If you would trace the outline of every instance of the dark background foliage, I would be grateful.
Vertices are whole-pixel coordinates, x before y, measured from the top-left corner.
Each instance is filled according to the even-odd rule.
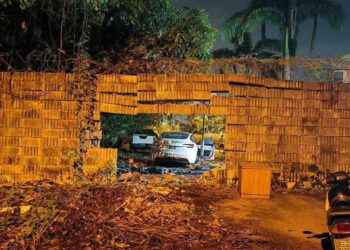
[[[7,55],[12,67],[20,68],[26,59],[36,60],[62,60],[78,56],[83,53],[98,61],[108,61],[114,63],[127,59],[136,59],[151,60],[163,58],[194,59],[209,59],[211,55],[211,49],[215,40],[215,30],[209,22],[207,13],[200,9],[182,9],[176,8],[167,0],[93,0],[89,1],[83,0],[2,0],[0,4],[0,53]]]

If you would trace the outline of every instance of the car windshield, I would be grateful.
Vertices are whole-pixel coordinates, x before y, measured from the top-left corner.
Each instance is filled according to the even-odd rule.
[[[183,132],[164,132],[166,133],[162,133],[162,138],[167,139],[187,139],[189,135],[189,133]]]

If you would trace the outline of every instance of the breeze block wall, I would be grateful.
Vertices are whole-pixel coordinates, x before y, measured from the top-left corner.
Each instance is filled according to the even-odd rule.
[[[39,73],[7,73],[0,73],[0,181],[21,181],[47,179],[58,181],[68,181],[72,176],[72,170],[74,151],[78,149],[77,101],[67,92],[67,83],[72,79],[72,75],[67,74]],[[84,170],[88,174],[103,166],[108,160],[115,159],[115,149],[90,148],[84,161],[85,165]],[[94,119],[99,122],[99,112],[95,112]]]
[[[239,162],[269,163],[278,171],[284,168],[305,169],[308,165],[315,164],[330,171],[343,170],[350,171],[350,84],[288,81],[228,74],[140,74],[136,76],[135,75],[99,75],[96,81],[97,87],[97,101],[94,118],[98,127],[100,112],[127,114],[133,115],[142,113],[211,114],[226,115],[225,139],[226,169],[225,176],[230,179],[235,175]],[[77,136],[76,101],[67,93],[67,83],[73,76],[69,74],[4,72],[0,74],[0,178],[16,178],[16,180],[26,180],[63,177],[70,174],[72,162],[68,155],[78,146]],[[85,160],[85,169],[90,171],[116,157],[114,149],[93,148],[89,150],[88,156]]]
[[[322,169],[328,169],[332,171],[345,170],[350,171],[350,84],[290,81],[253,77],[242,76],[233,74],[141,74],[128,82],[119,76],[104,76],[102,83],[107,81],[114,84],[105,84],[103,90],[105,98],[100,108],[105,112],[112,112],[132,114],[141,113],[212,114],[226,115],[225,149],[226,159],[226,177],[236,176],[239,162],[269,163],[275,170],[292,169],[297,170],[304,170],[310,165],[315,164]],[[122,101],[121,97],[114,96],[117,89],[128,93],[128,103]]]

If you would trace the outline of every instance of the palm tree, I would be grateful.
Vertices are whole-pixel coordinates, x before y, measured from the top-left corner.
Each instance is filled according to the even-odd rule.
[[[282,48],[281,51],[285,59],[284,74],[284,78],[289,81],[290,77],[290,66],[289,62],[290,56],[294,56],[296,53],[298,30],[298,24],[316,15],[326,20],[333,27],[337,27],[342,23],[343,17],[343,11],[339,11],[339,5],[335,4],[332,0],[251,0],[247,8],[243,11],[239,12],[228,18],[222,27],[222,37],[226,39],[234,36],[241,40],[245,32],[250,31],[259,25],[262,25],[261,31],[262,30],[260,46],[274,48],[277,50]],[[282,35],[280,40],[276,40],[266,39],[266,28],[264,27],[267,22],[278,26]],[[312,46],[314,46],[316,36],[317,22],[316,22],[314,34],[312,37]],[[340,13],[340,17],[335,17],[336,13]]]
[[[281,40],[283,43],[283,55],[286,60],[286,64],[284,68],[284,78],[288,80],[290,79],[290,68],[289,61],[291,50],[290,42],[296,40],[297,32],[296,24],[297,26],[297,10],[298,0],[252,0],[248,6],[248,8],[235,14],[224,22],[222,30],[223,38],[227,38],[229,36],[235,36],[239,39],[242,39],[242,36],[245,32],[250,31],[259,25],[262,25],[262,37],[261,42],[263,46],[270,44],[271,46],[271,41],[267,39],[265,33],[266,31],[264,25],[267,23],[271,23],[279,26],[281,33],[283,36]]]
[[[330,25],[329,26],[336,30],[340,30],[345,18],[345,14],[342,5],[338,3],[333,0],[306,0],[303,7],[299,12],[299,21],[303,21],[307,19],[313,19],[313,24],[312,33],[311,37],[310,42],[309,56],[311,56],[314,50],[315,46],[317,32],[318,26],[318,20],[321,19]]]

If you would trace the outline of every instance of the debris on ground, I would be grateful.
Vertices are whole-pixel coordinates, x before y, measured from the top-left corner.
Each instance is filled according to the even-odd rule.
[[[243,231],[241,227],[236,228],[213,215],[214,204],[221,199],[226,199],[233,190],[224,187],[212,188],[197,184],[195,180],[187,177],[170,175],[159,176],[151,175],[134,176],[134,173],[125,177],[123,182],[108,182],[104,183],[86,182],[74,185],[60,185],[50,182],[43,181],[26,183],[22,185],[6,186],[0,187],[0,249],[150,249],[218,249],[247,249],[254,245],[263,245],[270,241],[259,233]]]
[[[277,172],[273,172],[272,176],[271,185],[273,190],[283,190],[290,191],[290,190],[302,192],[321,192],[325,191],[326,185],[326,179],[328,173],[317,170],[310,169],[314,171],[296,171],[292,169],[286,169],[288,170]],[[309,166],[312,167],[313,165]]]
[[[222,165],[224,163],[216,162],[209,162],[201,159],[198,163],[186,166],[179,164],[169,164],[169,166],[156,166],[152,160],[149,153],[145,152],[132,152],[134,153],[126,152],[119,152],[117,164],[116,168],[118,175],[122,173],[133,172],[138,172],[142,174],[166,174],[171,173],[177,175],[200,175],[204,173],[204,172]]]
[[[287,182],[287,190],[290,190],[294,188],[296,184],[296,182]]]

